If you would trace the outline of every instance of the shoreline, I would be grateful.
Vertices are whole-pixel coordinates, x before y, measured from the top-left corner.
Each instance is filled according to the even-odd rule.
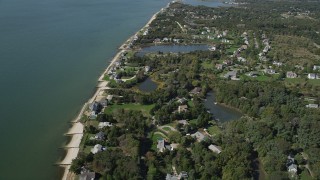
[[[71,141],[63,147],[66,149],[66,154],[62,161],[58,162],[57,165],[64,168],[64,172],[61,180],[74,179],[75,175],[71,172],[69,170],[71,166],[72,160],[77,157],[80,150],[80,144],[82,140],[83,136],[84,125],[80,121],[83,114],[88,104],[92,103],[96,98],[99,94],[101,90],[109,89],[105,80],[104,79],[105,74],[112,68],[119,59],[122,54],[128,50],[128,45],[133,42],[135,37],[138,36],[139,32],[146,28],[156,19],[157,15],[165,9],[169,7],[169,5],[175,1],[169,2],[165,8],[162,8],[152,16],[146,24],[133,35],[126,40],[118,49],[118,51],[115,56],[111,59],[110,63],[107,67],[102,73],[98,79],[98,88],[92,97],[82,106],[81,110],[76,118],[72,121],[73,125],[72,126],[65,135],[71,136]]]

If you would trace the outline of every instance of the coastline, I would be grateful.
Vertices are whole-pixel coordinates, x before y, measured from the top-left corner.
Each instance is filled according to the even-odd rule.
[[[76,119],[70,122],[74,124],[72,126],[65,135],[70,136],[71,136],[71,141],[65,146],[64,147],[66,150],[66,155],[63,159],[63,160],[56,164],[60,165],[59,166],[64,168],[64,172],[62,178],[62,180],[66,180],[75,179],[75,175],[71,172],[69,170],[71,166],[72,160],[76,158],[78,155],[80,148],[80,144],[82,140],[83,134],[84,126],[80,121],[82,116],[84,112],[87,107],[87,105],[93,102],[102,90],[109,89],[108,85],[107,87],[107,82],[103,79],[105,75],[115,64],[119,59],[119,58],[123,53],[129,49],[128,46],[131,42],[133,42],[135,37],[138,36],[139,32],[146,28],[156,19],[157,15],[165,9],[169,7],[169,5],[175,1],[171,1],[165,8],[163,8],[154,14],[145,25],[127,40],[118,48],[118,52],[117,53],[112,59],[110,63],[98,79],[98,88],[95,93],[83,106]]]

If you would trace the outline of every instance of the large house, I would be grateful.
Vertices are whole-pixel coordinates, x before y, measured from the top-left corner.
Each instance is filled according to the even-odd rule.
[[[178,111],[179,113],[186,112],[188,110],[188,106],[186,105],[182,105],[178,106]]]
[[[313,73],[309,73],[308,75],[308,79],[319,79],[320,78],[317,74]]]
[[[196,87],[191,91],[190,92],[191,95],[198,94],[201,92],[201,88],[200,87]]]
[[[211,151],[216,153],[219,154],[221,153],[221,147],[211,144],[211,145],[208,146],[208,147]]]
[[[159,152],[163,152],[165,149],[165,141],[163,139],[159,139],[161,140],[158,140],[157,148]]]
[[[101,122],[98,124],[98,128],[101,129],[105,127],[112,127],[112,123],[108,122]]]
[[[197,132],[191,135],[192,137],[196,138],[198,142],[202,142],[200,141],[204,140],[205,137],[204,134],[200,133],[202,132],[197,131]]]
[[[289,71],[286,73],[286,77],[289,78],[297,78],[297,74],[291,71]]]

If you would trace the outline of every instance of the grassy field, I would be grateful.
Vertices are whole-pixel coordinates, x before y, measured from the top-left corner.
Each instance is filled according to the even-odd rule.
[[[205,61],[205,63],[204,61],[201,65],[205,68],[203,69],[212,69],[214,66],[212,62]]]
[[[188,106],[190,107],[194,107],[194,104],[192,100],[189,100],[187,103]]]
[[[208,128],[208,133],[214,136],[219,135],[221,132],[220,128],[217,126],[212,126]]]
[[[150,116],[150,111],[155,105],[153,104],[149,105],[145,105],[130,103],[131,104],[116,105],[112,105],[105,108],[105,112],[106,114],[110,114],[119,109],[131,110],[138,111],[142,111],[144,115],[149,116]]]
[[[170,132],[172,130],[168,127],[161,128],[165,131]]]
[[[320,86],[320,79],[312,79],[308,80],[308,84],[309,83],[312,85],[316,86]]]

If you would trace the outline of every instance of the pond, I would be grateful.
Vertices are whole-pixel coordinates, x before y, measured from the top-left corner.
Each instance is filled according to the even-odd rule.
[[[164,45],[150,46],[142,48],[139,52],[136,53],[137,56],[143,56],[147,53],[154,53],[158,52],[169,53],[185,53],[200,50],[205,51],[203,50],[208,50],[209,46],[207,45],[201,44],[199,45]]]
[[[151,78],[148,78],[138,86],[139,90],[143,92],[151,92],[157,89],[158,86],[156,82],[155,84],[154,80],[153,82]]]
[[[234,109],[224,106],[220,104],[217,104],[215,100],[215,96],[213,92],[209,92],[207,95],[207,100],[204,102],[205,106],[209,111],[216,119],[223,123],[228,121],[240,119],[241,118],[243,114],[240,112]]]

